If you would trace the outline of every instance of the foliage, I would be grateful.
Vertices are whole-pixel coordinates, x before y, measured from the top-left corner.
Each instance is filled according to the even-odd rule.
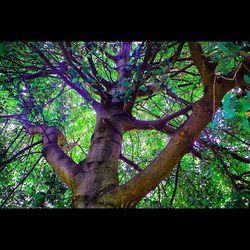
[[[40,56],[32,50],[32,45],[37,46],[56,65],[63,67],[64,59],[57,44],[53,42],[1,42],[0,47],[0,151],[0,189],[1,195],[0,204],[6,208],[70,208],[72,192],[58,177],[48,163],[42,158],[24,182],[19,184],[32,168],[42,152],[42,147],[39,143],[5,164],[5,162],[29,145],[42,139],[37,135],[31,136],[23,129],[22,116],[14,119],[5,115],[12,114],[22,114],[34,124],[45,123],[59,127],[66,136],[68,144],[78,142],[67,154],[77,163],[81,162],[88,152],[91,138],[95,128],[96,116],[89,102],[87,101],[52,70],[50,70]],[[245,73],[244,80],[246,87],[244,95],[239,97],[239,88],[233,89],[226,94],[213,120],[200,136],[200,140],[206,140],[206,146],[196,142],[193,147],[199,152],[200,158],[191,153],[183,156],[179,173],[176,193],[172,205],[171,201],[176,184],[176,169],[160,183],[160,185],[137,204],[137,208],[248,208],[250,199],[249,190],[249,155],[250,149],[249,136],[250,126],[249,122],[250,112],[250,76]],[[204,89],[203,82],[196,68],[191,62],[188,46],[185,42],[178,61],[173,65],[170,61],[180,43],[176,42],[166,42],[154,43],[158,51],[147,76],[138,71],[139,66],[144,62],[138,51],[145,51],[142,42],[133,42],[131,55],[126,67],[132,74],[119,82],[119,89],[112,93],[112,97],[127,104],[133,99],[133,87],[139,83],[139,91],[146,93],[152,83],[160,83],[162,91],[148,97],[142,96],[136,100],[132,112],[133,116],[141,120],[154,120],[168,113],[173,113],[185,107],[185,103],[194,103],[202,97]],[[103,79],[114,83],[118,77],[114,62],[109,57],[104,57],[105,53],[115,55],[121,46],[121,42],[73,42],[68,50],[72,52],[79,63],[83,77],[73,68],[68,65],[68,78],[80,89],[83,85],[96,100],[101,100],[97,93],[99,82]],[[141,131],[134,130],[124,133],[122,154],[143,169],[157,156],[168,142],[170,138],[165,134],[155,130]],[[218,63],[217,74],[228,75],[238,68],[244,56],[250,56],[248,42],[201,42],[206,55],[213,61]],[[119,183],[124,183],[131,179],[138,171],[123,161],[119,161]],[[176,129],[185,122],[191,111],[170,121],[167,124]],[[93,62],[99,74],[94,74],[88,60]],[[43,70],[44,74],[38,77],[31,77]],[[172,96],[177,96],[185,101],[179,102]],[[90,84],[85,86],[86,78]],[[171,91],[172,97],[168,96]]]

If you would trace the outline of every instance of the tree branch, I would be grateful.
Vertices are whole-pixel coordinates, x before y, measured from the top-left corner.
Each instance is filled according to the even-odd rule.
[[[200,139],[200,142],[204,145],[215,150],[217,149],[223,152],[225,152],[230,155],[235,159],[244,163],[248,163],[248,164],[250,163],[250,159],[246,158],[243,157],[239,155],[234,152],[233,152],[229,149],[219,145],[220,144],[208,142],[202,139]]]
[[[127,65],[130,55],[131,48],[132,46],[132,42],[123,42],[121,48],[120,53],[116,56],[114,60],[117,68],[118,74],[118,81],[122,80],[124,78],[128,78],[130,75],[130,73],[128,69],[127,70]]]
[[[231,136],[240,141],[246,145],[250,146],[250,142],[245,142],[247,141],[243,140],[240,138],[236,136],[234,135],[236,134],[234,134],[229,131],[225,129],[222,129],[222,131]]]
[[[120,154],[120,159],[128,164],[138,171],[141,172],[142,170],[139,166],[132,161],[125,157],[124,155]]]
[[[15,159],[20,155],[26,151],[27,150],[41,143],[42,143],[41,139],[40,141],[38,141],[32,144],[27,146],[11,157],[7,160],[1,163],[0,162],[1,166],[0,171],[1,171],[5,168],[5,164],[6,165]]]
[[[162,88],[161,84],[153,83],[151,84],[144,87],[146,87],[146,91],[141,91],[143,90],[138,89],[136,94],[136,98],[141,97],[143,97],[150,96],[159,91],[163,90],[163,86]]]
[[[193,144],[198,138],[203,130],[212,119],[212,111],[213,105],[212,98],[213,94],[210,88],[208,91],[204,92],[204,96],[194,104],[192,114],[180,128],[173,135],[169,142],[159,155],[148,165],[148,167],[139,173],[126,183],[111,190],[105,194],[105,200],[108,199],[111,203],[115,200],[120,202],[120,205],[127,207],[132,207],[146,195],[151,191],[158,186],[161,181],[165,178],[180,161],[184,155],[190,152],[193,148]],[[223,97],[230,88],[223,85],[216,85],[216,96],[215,109],[218,108]],[[232,89],[233,85],[230,86]]]
[[[166,123],[175,118],[185,114],[189,111],[192,110],[192,105],[190,105],[176,112],[169,115],[170,114],[167,114],[159,119],[155,120],[142,120],[132,119],[130,120],[130,124],[128,125],[126,130],[131,130],[135,129],[142,130],[150,130],[155,129],[161,131],[168,131],[170,135],[171,134],[172,134],[177,130],[166,124]]]
[[[10,148],[15,142],[19,137],[22,131],[23,131],[23,127],[18,133],[14,139],[9,145],[3,152],[0,152],[0,156],[2,157],[5,156]]]
[[[59,46],[65,58],[68,63],[78,74],[87,84],[87,85],[96,90],[99,94],[101,96],[103,95],[104,91],[103,87],[100,85],[99,84],[97,80],[95,86],[91,85],[89,82],[89,78],[82,73],[82,72],[72,61],[73,56],[69,54],[69,53],[65,47],[63,43],[64,42],[58,42]]]
[[[210,63],[208,59],[203,54],[203,53],[201,45],[195,42],[189,42],[189,48],[193,61],[199,72],[205,85],[211,84],[210,83],[214,76],[214,71],[217,65],[217,63]]]
[[[41,134],[43,137],[43,154],[48,163],[52,166],[57,174],[68,186],[73,187],[74,172],[78,166],[68,155],[66,155],[62,149],[62,146],[66,145],[66,140],[64,136],[59,129],[56,128],[56,127],[44,125],[38,126],[30,125],[25,127],[26,131],[30,134]]]
[[[170,206],[172,207],[173,206],[173,202],[176,194],[178,182],[179,172],[181,166],[180,163],[178,163],[176,172],[175,181],[174,189],[173,194],[170,201]]]
[[[1,209],[4,206],[7,201],[15,191],[27,178],[32,172],[41,159],[43,157],[41,156],[40,156],[34,165],[29,171],[24,178],[20,181],[16,187],[11,190],[11,191],[7,196],[2,203],[0,207]]]
[[[180,55],[184,45],[184,42],[180,42],[178,47],[174,54],[170,59],[172,64],[172,68],[173,68],[176,62]]]
[[[64,76],[62,72],[55,67],[44,54],[43,52],[31,44],[28,45],[33,49],[33,50],[39,54],[39,55],[49,67],[53,70],[55,70],[62,80],[64,80],[66,83],[68,85],[80,94],[87,102],[91,104],[92,107],[96,110],[98,109],[99,105],[99,103],[95,100],[92,97],[88,91],[83,87],[79,87],[68,79],[68,78]]]

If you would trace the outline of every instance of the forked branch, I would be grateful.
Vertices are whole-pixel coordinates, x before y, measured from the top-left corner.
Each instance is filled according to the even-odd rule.
[[[48,163],[52,166],[57,174],[68,186],[73,187],[73,182],[74,172],[78,165],[66,154],[64,153],[63,148],[67,143],[65,138],[61,131],[57,128],[53,126],[48,126],[44,124],[42,125],[31,125],[25,126],[26,131],[30,134],[39,134],[43,136],[43,154]]]

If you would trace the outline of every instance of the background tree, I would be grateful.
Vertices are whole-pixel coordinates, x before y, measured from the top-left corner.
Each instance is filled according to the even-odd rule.
[[[1,207],[59,207],[90,208],[114,207],[119,208],[144,207],[249,207],[249,121],[250,47],[248,42],[149,42],[4,42],[0,44],[1,142]]]

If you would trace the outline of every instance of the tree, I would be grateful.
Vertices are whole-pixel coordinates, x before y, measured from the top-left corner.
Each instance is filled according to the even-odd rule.
[[[157,190],[167,197],[168,193],[164,188],[163,182],[173,175],[172,189],[173,193],[169,200],[172,207],[177,190],[179,172],[186,173],[182,181],[192,183],[183,165],[195,164],[198,168],[198,175],[206,177],[209,171],[215,171],[209,178],[213,178],[219,172],[225,176],[228,187],[240,194],[243,200],[238,206],[247,206],[249,202],[249,155],[249,103],[249,73],[250,65],[249,42],[147,42],[2,42],[0,47],[1,111],[1,170],[4,197],[2,201],[2,207],[6,205],[14,192],[27,181],[38,165],[39,169],[33,177],[32,182],[48,178],[49,182],[47,192],[51,193],[56,185],[65,191],[71,189],[67,196],[72,195],[72,208],[134,208],[151,193]],[[141,164],[134,162],[135,146],[134,139],[139,131],[146,131],[143,139],[135,144],[144,143],[144,150],[137,152],[137,159],[141,159]],[[34,190],[30,193],[36,197],[35,202],[41,207],[46,207],[46,192],[38,192]],[[206,194],[204,200],[196,195],[196,207],[208,206]],[[43,175],[44,160],[54,169],[53,182],[51,172],[44,172],[47,177]],[[25,198],[21,193],[16,202],[28,205]],[[126,165],[134,169],[123,181],[121,175],[127,175]],[[154,145],[149,147],[146,143],[151,143],[150,133],[154,133]],[[212,186],[195,183],[202,190]],[[143,152],[153,149],[148,157],[143,157]],[[226,182],[221,175],[214,183]],[[132,160],[127,156],[126,152],[132,153]],[[236,171],[233,166],[236,161],[238,165]],[[232,204],[234,199],[228,199]],[[175,175],[172,171],[177,168]],[[57,175],[63,183],[58,181]],[[21,163],[26,158],[25,164]]]

